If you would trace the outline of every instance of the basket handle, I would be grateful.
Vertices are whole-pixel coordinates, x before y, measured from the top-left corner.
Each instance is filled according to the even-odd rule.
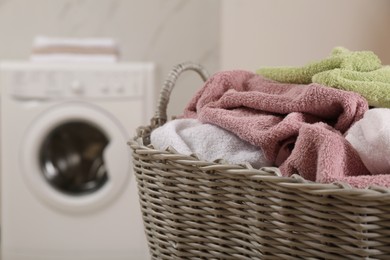
[[[209,74],[201,65],[190,62],[185,62],[175,66],[169,74],[164,83],[162,88],[160,92],[157,109],[156,108],[155,114],[150,123],[155,126],[157,125],[160,126],[164,124],[167,120],[167,106],[169,102],[170,96],[174,86],[180,74],[185,71],[190,70],[197,72],[201,78],[205,81],[209,78]]]

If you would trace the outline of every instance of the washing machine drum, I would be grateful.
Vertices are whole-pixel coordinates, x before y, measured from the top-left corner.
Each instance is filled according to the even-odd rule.
[[[72,195],[81,195],[93,192],[99,189],[107,182],[108,178],[107,170],[104,163],[103,156],[103,152],[109,141],[105,135],[101,130],[90,124],[85,122],[69,122],[58,126],[49,133],[42,145],[39,154],[40,166],[45,179],[56,189],[62,192]]]

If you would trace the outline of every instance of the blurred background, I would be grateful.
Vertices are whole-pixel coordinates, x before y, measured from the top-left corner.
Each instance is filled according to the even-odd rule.
[[[294,1],[278,0],[270,1],[262,0],[130,0],[0,0],[0,60],[17,59],[29,59],[33,38],[37,35],[80,38],[85,37],[109,37],[115,39],[120,47],[121,61],[151,61],[157,64],[157,90],[172,66],[185,61],[193,61],[201,64],[211,73],[225,69],[243,69],[254,70],[260,66],[293,65],[303,65],[310,61],[326,57],[334,46],[343,46],[352,50],[372,50],[380,57],[383,63],[390,63],[390,35],[387,30],[390,23],[390,2],[386,0],[327,0],[298,0]],[[201,86],[198,78],[190,73],[180,78],[180,85],[174,91],[169,109],[171,114],[178,114],[192,95]]]
[[[29,59],[32,43],[35,36],[42,35],[53,37],[68,37],[72,38],[95,37],[113,38],[118,43],[120,50],[120,61],[150,61],[156,63],[157,74],[156,81],[158,90],[165,77],[174,65],[186,61],[192,61],[202,64],[211,72],[220,69],[220,33],[221,2],[217,0],[198,1],[194,0],[33,0],[0,0],[0,7],[0,59]],[[197,77],[189,73],[189,75],[183,75],[180,85],[173,93],[181,101],[177,102],[172,101],[171,111],[178,113],[193,94],[201,82]]]
[[[134,178],[129,157],[130,150],[116,122],[121,122],[131,137],[140,123],[149,120],[142,111],[149,105],[148,96],[138,93],[151,93],[136,88],[150,87],[147,80],[153,76],[155,80],[151,87],[157,94],[167,75],[176,64],[189,61],[200,64],[212,74],[222,70],[241,69],[253,71],[263,66],[300,66],[327,57],[335,46],[342,46],[353,51],[370,50],[376,53],[384,64],[390,64],[390,35],[388,31],[390,23],[390,1],[384,0],[215,0],[0,0],[0,61],[30,61],[34,40],[38,36],[79,39],[94,38],[113,39],[119,46],[119,62],[134,62],[154,63],[156,71],[153,75],[148,74],[150,67],[118,74],[114,64],[107,73],[92,66],[91,71],[75,66],[73,75],[68,76],[66,64],[52,74],[49,64],[40,72],[33,67],[11,67],[1,76],[2,90],[1,132],[2,154],[1,243],[3,260],[82,259],[128,259],[131,254],[136,260],[147,259],[147,251]],[[95,177],[104,173],[102,185],[84,194],[73,194],[55,190],[42,177],[42,163],[52,166],[56,163],[64,169],[53,169],[53,175],[74,174],[73,168],[93,164],[94,160],[100,163]],[[168,115],[179,115],[191,98],[203,84],[195,73],[184,73],[177,82],[168,107]],[[97,109],[84,110],[83,106],[66,107],[69,96],[85,103],[96,105]],[[50,82],[54,82],[68,91],[51,99],[53,87]],[[79,123],[81,114],[90,125],[69,125],[70,117]],[[106,75],[107,85],[98,90],[99,74]],[[59,140],[58,136],[72,137],[82,133],[75,142]],[[116,150],[103,160],[104,154],[112,143]],[[52,112],[52,104],[60,108],[63,118]],[[29,81],[39,78],[47,83],[40,85]],[[47,148],[52,138],[55,143],[53,152]],[[91,140],[96,131],[103,141]],[[113,115],[115,122],[106,118],[106,110]],[[74,258],[93,254],[96,258]],[[158,93],[151,104],[154,111]],[[83,86],[78,83],[79,78],[88,83]],[[97,99],[92,95],[100,95],[108,100]],[[105,133],[115,133],[106,140]],[[126,90],[130,90],[128,96],[121,96]],[[52,116],[42,121],[43,114]],[[82,91],[82,87],[87,87],[86,96]],[[98,209],[83,208],[84,204]],[[69,81],[62,82],[59,74]],[[90,151],[86,160],[84,151]],[[119,79],[111,75],[123,75]],[[51,158],[42,158],[47,153]],[[126,178],[133,180],[130,185]],[[134,252],[140,252],[137,258]]]

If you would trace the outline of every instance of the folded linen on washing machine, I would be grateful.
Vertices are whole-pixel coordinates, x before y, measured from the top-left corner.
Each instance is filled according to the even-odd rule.
[[[117,42],[110,38],[59,38],[42,36],[38,36],[34,38],[30,60],[33,61],[56,61],[61,62],[65,61],[85,62],[117,62],[119,59],[119,48]]]

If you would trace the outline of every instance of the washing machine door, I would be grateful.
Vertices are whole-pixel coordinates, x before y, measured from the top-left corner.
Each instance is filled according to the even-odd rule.
[[[55,106],[38,117],[26,132],[21,150],[23,173],[30,189],[44,202],[58,209],[68,211],[89,211],[97,209],[110,202],[122,191],[131,174],[130,152],[126,144],[128,137],[124,129],[115,117],[99,107],[86,103],[79,103],[71,102]]]

